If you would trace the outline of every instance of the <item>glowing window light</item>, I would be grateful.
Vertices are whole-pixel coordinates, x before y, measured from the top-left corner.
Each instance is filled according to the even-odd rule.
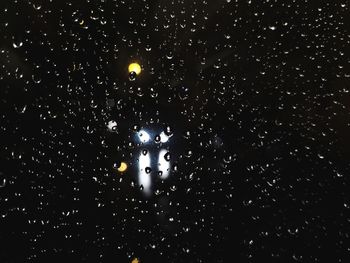
[[[161,150],[160,150],[158,158],[158,170],[162,172],[161,178],[164,179],[166,179],[169,175],[170,165],[170,161],[168,160],[166,160],[165,156],[168,152],[167,150],[163,149]]]
[[[151,159],[149,153],[145,154],[144,154],[141,152],[139,156],[139,185],[141,185],[143,186],[143,190],[146,194],[150,194],[151,192],[151,178],[150,174],[147,173],[146,170],[147,167],[150,167],[151,163]]]

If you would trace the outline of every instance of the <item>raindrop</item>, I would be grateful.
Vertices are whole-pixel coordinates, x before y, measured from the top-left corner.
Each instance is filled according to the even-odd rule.
[[[181,100],[186,100],[189,96],[189,90],[188,88],[184,86],[180,86],[179,90],[178,95]]]
[[[17,49],[18,48],[22,47],[23,46],[23,42],[21,41],[17,42],[18,43],[14,42],[13,43],[13,47]]]
[[[99,107],[98,106],[97,102],[93,101],[95,100],[91,100],[90,103],[90,107],[95,109],[95,108]]]
[[[337,173],[337,177],[343,177],[343,174],[337,172],[336,175]]]
[[[158,143],[161,141],[161,136],[160,135],[156,135],[154,139],[155,142]]]
[[[175,164],[175,166],[174,164],[172,168],[173,170],[175,173],[178,169],[178,166]]]
[[[166,161],[170,161],[171,157],[169,152],[167,152],[164,156],[164,158]]]
[[[167,59],[171,60],[173,58],[173,54],[174,53],[170,52],[166,55]]]
[[[110,120],[112,121],[109,121],[107,126],[109,131],[111,131],[115,132],[117,129],[117,125],[116,121]]]
[[[232,162],[232,158],[233,159],[231,155],[230,155],[226,157],[225,156],[223,160],[225,164],[226,162],[227,164]]]
[[[142,154],[145,155],[147,155],[148,151],[149,150],[144,149],[143,151],[142,149]]]
[[[33,8],[36,10],[40,10],[42,6],[37,4],[33,4]]]
[[[0,188],[2,188],[6,186],[6,179],[4,178],[1,183],[0,186]]]
[[[190,150],[188,150],[185,155],[187,158],[191,157],[193,152]]]
[[[191,135],[190,131],[185,131],[187,132],[184,132],[183,136],[185,139],[189,139]]]
[[[169,138],[173,133],[172,128],[170,126],[166,126],[165,131],[164,130],[165,136],[166,134]]]
[[[147,167],[146,166],[145,171],[147,174],[151,173],[152,169],[149,167]]]
[[[21,114],[25,113],[26,109],[27,109],[27,105],[22,106],[24,107],[20,107],[16,109],[17,112]]]
[[[39,76],[32,75],[32,79],[34,83],[39,84],[41,81],[41,77]]]
[[[113,168],[116,169],[120,168],[121,164],[121,163],[122,162],[118,161],[113,164]]]
[[[129,80],[132,81],[136,80],[136,76],[137,76],[136,72],[132,71],[129,73]]]
[[[138,132],[140,130],[140,126],[138,125],[134,125],[133,127],[133,131],[136,132]]]

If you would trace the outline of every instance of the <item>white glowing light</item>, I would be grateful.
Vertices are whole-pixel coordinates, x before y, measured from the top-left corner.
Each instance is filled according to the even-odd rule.
[[[151,193],[151,175],[146,173],[146,168],[151,166],[151,159],[149,153],[145,154],[145,155],[141,152],[139,156],[139,185],[142,185],[144,193],[149,194]]]
[[[168,152],[167,150],[163,149],[161,150],[160,150],[158,158],[158,170],[162,172],[161,178],[164,179],[166,179],[169,175],[170,165],[170,161],[167,161],[165,157],[165,156]]]
[[[160,140],[162,143],[166,143],[169,139],[169,135],[168,137],[164,132],[161,132],[160,136]]]
[[[115,131],[117,127],[117,122],[112,120],[110,121],[109,121],[107,126],[109,131]]]
[[[141,142],[144,143],[149,142],[151,138],[149,134],[144,130],[140,130],[142,131],[139,131],[138,136]]]

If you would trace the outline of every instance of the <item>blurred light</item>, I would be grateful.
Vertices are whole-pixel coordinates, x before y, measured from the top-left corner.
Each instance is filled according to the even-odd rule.
[[[149,134],[144,130],[140,130],[138,134],[139,138],[141,142],[145,143],[149,141],[150,141],[151,138]]]
[[[138,258],[134,258],[131,262],[132,263],[140,263],[139,259]]]
[[[137,74],[135,75],[139,75],[141,72],[141,66],[137,63],[131,63],[128,68],[129,73],[134,72]]]
[[[161,132],[160,137],[160,141],[163,143],[167,142],[169,140],[169,136],[168,136],[163,132],[165,131]]]
[[[117,125],[116,121],[110,120],[112,121],[109,121],[107,126],[109,131],[116,131],[117,127]]]
[[[166,160],[165,156],[168,152],[167,150],[163,149],[161,150],[160,150],[158,158],[158,170],[162,172],[161,178],[164,179],[166,179],[169,175],[170,165],[170,161]]]
[[[128,166],[127,165],[125,162],[121,162],[120,166],[116,169],[120,172],[122,172],[126,171]]]
[[[145,155],[141,152],[139,156],[139,183],[140,187],[141,185],[143,186],[143,190],[146,194],[150,194],[151,192],[151,175],[146,173],[146,168],[151,166],[151,159],[149,153],[146,153]]]

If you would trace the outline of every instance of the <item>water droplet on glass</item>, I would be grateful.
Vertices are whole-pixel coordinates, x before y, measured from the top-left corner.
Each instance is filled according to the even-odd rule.
[[[136,76],[137,76],[136,72],[132,71],[129,73],[129,80],[132,81],[136,80]]]
[[[175,166],[174,164],[172,168],[173,170],[175,173],[178,169],[178,166],[175,164]]]
[[[113,166],[114,169],[118,169],[121,165],[121,163],[122,162],[118,161],[114,163]]]
[[[1,180],[3,181],[0,181],[0,188],[2,188],[6,186],[6,179],[5,178]]]
[[[167,59],[171,60],[173,58],[173,54],[174,53],[170,52],[166,55]]]
[[[109,131],[111,131],[115,132],[117,129],[117,123],[115,121],[111,120],[112,121],[109,121],[107,126]]]
[[[165,136],[166,134],[169,138],[173,133],[172,128],[170,126],[166,126],[165,131],[164,130]]]
[[[32,75],[32,79],[34,83],[39,84],[41,81],[41,77],[37,75],[36,77],[36,75]]]
[[[179,88],[178,95],[181,100],[186,100],[189,96],[189,88],[188,88],[184,86],[180,86]]]
[[[18,48],[22,47],[23,43],[22,41],[17,41],[19,42],[13,42],[13,47],[17,49]]]
[[[227,164],[232,162],[232,158],[233,159],[231,155],[227,156],[223,158],[224,163],[228,163]]]
[[[156,135],[154,140],[157,144],[158,143],[161,141],[161,136],[160,135]]]
[[[164,156],[164,158],[166,161],[170,161],[170,159],[171,157],[169,152],[167,152]]]
[[[37,4],[33,4],[33,8],[36,10],[40,10],[42,6]]]

